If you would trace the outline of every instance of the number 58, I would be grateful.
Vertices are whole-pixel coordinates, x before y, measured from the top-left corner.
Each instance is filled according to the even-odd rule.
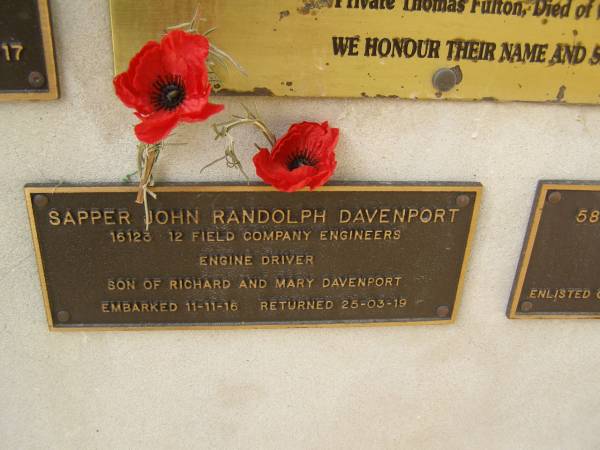
[[[577,214],[576,219],[577,223],[589,223],[594,224],[600,222],[600,210],[594,210],[580,209]]]

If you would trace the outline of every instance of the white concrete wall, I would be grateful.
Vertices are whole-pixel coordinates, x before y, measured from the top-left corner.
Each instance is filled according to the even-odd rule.
[[[0,174],[0,447],[5,449],[260,448],[592,449],[600,447],[600,324],[592,321],[509,321],[504,315],[537,181],[541,178],[600,179],[600,112],[599,108],[542,104],[445,103],[373,99],[342,100],[230,99],[225,102],[233,111],[241,101],[254,102],[278,134],[295,120],[328,120],[342,129],[337,180],[454,180],[482,182],[486,187],[478,230],[457,323],[451,326],[356,329],[297,329],[261,331],[90,333],[48,333],[22,190],[27,182],[117,182],[134,167],[133,116],[113,97],[108,2],[104,0],[52,0],[62,98],[57,102],[0,104],[1,155]],[[178,137],[189,146],[172,149],[162,158],[158,178],[167,181],[242,181],[236,172],[219,166],[200,177],[199,168],[219,155],[207,124],[187,127]],[[253,137],[240,135],[249,144],[243,160],[249,168]]]

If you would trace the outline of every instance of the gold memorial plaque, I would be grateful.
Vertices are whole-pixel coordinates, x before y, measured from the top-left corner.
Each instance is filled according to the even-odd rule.
[[[222,94],[242,94],[319,97],[396,97],[412,99],[441,99],[555,102],[599,104],[600,98],[600,3],[588,0],[345,0],[110,0],[116,73],[126,70],[129,61],[147,40],[157,40],[167,27],[191,21],[197,6],[204,19],[199,32],[215,28],[209,39],[244,67],[246,75],[232,68],[218,67],[216,87]]]
[[[48,0],[0,0],[0,101],[31,100],[52,100],[58,98],[58,92],[50,16],[48,4]]]
[[[544,181],[539,184],[531,219],[510,301],[508,306],[507,315],[513,319],[560,318],[600,318],[600,183],[586,182],[560,182]]]
[[[73,187],[27,186],[26,196],[50,329],[204,328],[227,327],[290,327],[348,325],[451,324],[456,316],[480,200],[481,185],[468,184],[382,185],[342,185],[288,194],[257,186],[165,185],[154,188],[159,197],[150,203],[150,228],[144,226],[144,208],[134,204],[137,188],[126,186]]]

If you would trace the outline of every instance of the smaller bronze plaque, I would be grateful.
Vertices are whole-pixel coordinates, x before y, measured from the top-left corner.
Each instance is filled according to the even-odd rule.
[[[508,318],[600,318],[600,183],[588,182],[571,182],[541,181],[538,187],[528,231],[507,312]]]
[[[0,0],[0,101],[27,100],[52,100],[58,98],[58,92],[48,0]]]
[[[115,328],[147,327],[156,328],[187,328],[404,324],[413,323],[451,323],[455,317],[479,203],[480,185],[431,184],[427,185],[328,186],[315,192],[281,193],[267,187],[187,185],[156,186],[157,199],[150,203],[151,226],[145,230],[143,208],[133,203],[136,187],[29,187],[25,189],[49,323],[52,329]]]

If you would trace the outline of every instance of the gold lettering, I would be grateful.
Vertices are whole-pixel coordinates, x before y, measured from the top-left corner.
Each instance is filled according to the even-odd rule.
[[[116,225],[114,218],[115,211],[112,209],[107,209],[104,211],[105,223],[107,225]]]
[[[281,289],[294,289],[311,288],[314,281],[314,279],[310,278],[300,278],[296,279],[290,278],[289,279],[283,278],[277,278],[275,287]]]
[[[221,210],[213,210],[213,224],[225,224],[224,219],[225,212]]]
[[[326,221],[326,210],[319,211],[315,210],[313,216],[314,214],[314,223],[325,223]]]
[[[211,290],[224,289],[228,289],[232,286],[230,280],[226,279],[213,279],[191,278],[174,278],[169,281],[169,290],[193,290],[206,289]]]
[[[243,208],[239,211],[233,210],[228,211],[220,210],[214,210],[212,216],[213,224],[233,224],[237,225],[244,224],[287,224],[291,225],[309,223],[325,223],[326,219],[326,210],[308,209],[302,209],[298,211],[278,208],[272,210],[264,209],[247,209]]]
[[[254,265],[253,256],[249,255],[201,255],[199,259],[200,266],[249,266]]]
[[[433,217],[433,211],[430,209],[423,209],[421,212],[420,218],[421,222],[426,223],[432,222],[431,221]]]
[[[194,224],[198,225],[200,222],[200,210],[196,209],[192,211],[186,209],[186,224]]]
[[[119,220],[119,224],[131,224],[129,211],[125,210],[119,210],[118,214]]]
[[[240,221],[235,211],[231,211],[229,215],[227,220],[227,224],[240,224]]]
[[[67,210],[63,212],[56,210],[48,211],[49,223],[54,226],[63,225],[63,226],[72,225],[95,225],[100,223],[106,225],[131,224],[130,213],[126,210],[120,210],[117,212],[113,209],[108,208],[106,209],[78,209],[75,211]]]
[[[67,210],[64,216],[63,223],[65,225],[76,225],[76,221],[75,221],[71,212]]]
[[[242,279],[239,284],[239,288],[244,289],[264,289],[266,288],[268,284],[267,280],[263,279]]]
[[[161,313],[174,312],[178,311],[179,305],[173,302],[159,302],[155,303],[151,302],[103,302],[101,305],[102,312],[107,313]]]
[[[77,213],[77,221],[80,226],[83,222],[85,222],[89,217],[89,213],[85,210],[78,210]]]
[[[419,215],[419,210],[415,209],[409,209],[408,215],[408,219],[409,223],[414,219],[418,217]]]
[[[453,223],[459,209],[454,209],[410,208],[396,209],[384,208],[366,209],[360,208],[354,211],[346,209],[340,209],[338,218],[339,224],[347,224],[351,223],[358,224],[390,224],[420,222],[424,224],[432,223],[444,223],[446,219],[446,214],[451,214]]]
[[[107,282],[107,289],[110,291],[117,291],[136,290],[136,279],[109,279]]]
[[[342,224],[349,223],[351,219],[351,213],[350,211],[346,209],[341,209],[340,212],[338,221]]]
[[[171,214],[171,224],[184,224],[184,219],[183,210],[179,210],[177,211],[172,211]]]
[[[451,223],[455,223],[455,217],[458,212],[460,212],[460,209],[452,209],[448,210],[451,212]]]
[[[434,223],[438,223],[438,221],[439,219],[439,222],[444,223],[445,221],[446,210],[442,209],[436,209],[435,214]]]
[[[54,226],[57,226],[61,224],[60,216],[59,212],[55,210],[51,210],[48,214],[49,218],[49,223]]]
[[[97,209],[92,209],[90,215],[91,220],[94,225],[102,219],[102,213]]]
[[[264,265],[314,265],[314,255],[283,255],[263,255],[261,258],[261,264]]]
[[[200,222],[200,211],[197,209],[192,210],[188,209],[180,209],[176,210],[149,210],[149,223],[156,223],[160,225],[165,225],[169,224],[174,225],[185,225],[183,224],[191,225],[193,224],[198,225]]]
[[[330,300],[316,299],[309,300],[280,300],[262,301],[259,303],[261,311],[294,311],[317,310],[330,310],[334,308],[334,302]]]
[[[402,276],[373,276],[371,277],[324,277],[321,284],[323,288],[353,288],[376,287],[380,288],[383,287],[397,287],[401,285]]]
[[[563,300],[587,300],[592,296],[592,292],[590,289],[580,288],[560,288],[556,289],[552,288],[533,288],[529,290],[528,299],[537,299],[554,301]]]

